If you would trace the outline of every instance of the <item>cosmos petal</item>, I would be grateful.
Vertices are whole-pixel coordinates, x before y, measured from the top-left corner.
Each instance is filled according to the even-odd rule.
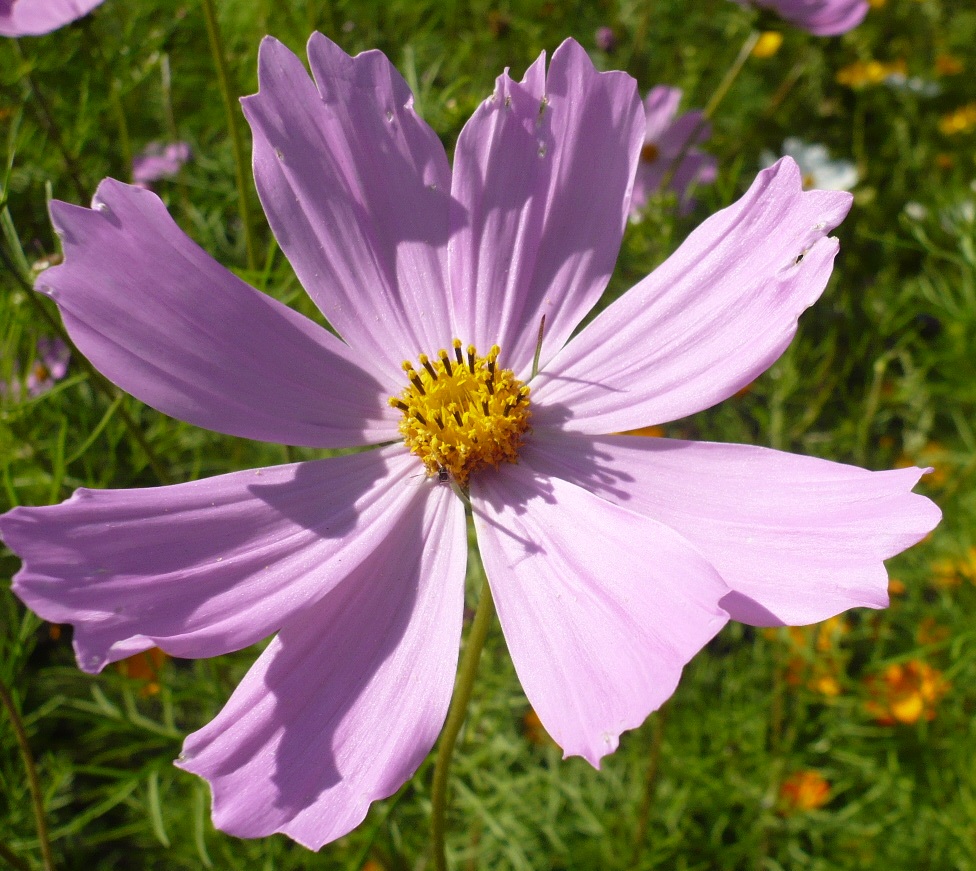
[[[756,625],[801,625],[823,620],[853,607],[882,608],[888,604],[888,581],[883,561],[916,543],[938,523],[941,513],[932,501],[911,491],[923,472],[914,468],[875,472],[848,465],[752,446],[624,436],[597,436],[537,432],[526,452],[527,461],[547,474],[561,477],[602,497],[672,528],[689,541],[717,570],[733,592],[721,602],[733,619]]]
[[[460,134],[456,150],[452,193],[456,201],[450,252],[451,283],[457,331],[480,350],[500,345],[503,365],[524,377],[531,366],[542,316],[546,317],[541,359],[545,361],[555,354],[604,290],[614,266],[626,219],[633,176],[644,133],[643,112],[633,79],[621,72],[598,73],[579,44],[568,39],[555,52],[546,76],[541,56],[518,84],[504,74],[497,79],[495,93],[480,105]]]
[[[747,193],[736,203],[707,219],[663,264],[593,320],[533,381],[534,426],[559,425],[569,430],[597,433],[624,431],[677,419],[716,404],[752,381],[778,358],[796,333],[798,316],[820,296],[830,275],[838,241],[824,236],[844,218],[852,202],[849,193],[802,190],[799,169],[788,157],[760,174]]]
[[[692,145],[701,143],[709,139],[711,135],[711,126],[704,118],[702,110],[692,110],[675,119],[673,123],[663,132],[658,142],[660,153],[668,157],[676,157],[685,149]]]
[[[444,722],[452,692],[460,638],[467,543],[463,506],[449,488],[426,484],[424,504],[402,514],[384,541],[334,591],[289,621],[256,662],[215,720],[186,739],[179,766],[205,778],[212,784],[214,825],[238,837],[257,837],[281,831],[312,850],[347,833],[363,820],[372,801],[392,795],[415,771],[430,750]]]
[[[65,263],[42,272],[35,288],[56,300],[71,338],[90,361],[115,384],[162,412],[215,431],[266,441],[317,447],[347,447],[387,440],[396,435],[396,413],[386,405],[387,392],[358,366],[348,348],[319,325],[247,285],[215,261],[181,231],[154,193],[107,178],[98,186],[91,210],[54,200],[50,215],[64,245]]]
[[[867,14],[869,7],[867,0],[758,0],[759,5],[774,10],[787,21],[815,35],[822,36],[834,36],[847,32],[860,24]]]
[[[30,35],[41,35],[49,33],[87,14],[104,0],[7,0],[0,4],[0,36],[16,37]]]
[[[269,36],[262,42],[259,59],[260,92],[241,101],[254,136],[254,173],[258,191],[275,236],[308,293],[345,341],[365,359],[364,365],[391,386],[401,387],[401,361],[450,346],[451,336],[446,264],[449,220],[450,170],[444,150],[434,131],[414,112],[412,95],[404,80],[381,52],[369,51],[352,58],[327,38],[315,32],[307,43],[314,82],[309,78],[301,61],[281,43]]]
[[[649,91],[643,102],[646,120],[646,128],[645,141],[658,143],[676,115],[682,95],[681,89],[662,85],[657,85]]]
[[[74,644],[80,667],[94,673],[110,662],[155,645],[178,657],[208,657],[243,648],[277,631],[292,615],[301,613],[356,568],[389,533],[402,514],[416,509],[425,478],[410,486],[417,461],[400,446],[329,459],[246,471],[165,487],[123,490],[79,490],[62,505],[15,509],[0,517],[0,536],[24,561],[12,589],[35,613],[52,622],[74,624]]]
[[[636,727],[673,693],[684,665],[724,626],[728,616],[718,603],[729,591],[713,568],[679,535],[659,523],[601,499],[564,480],[536,474],[524,459],[517,467],[505,465],[492,474],[472,479],[471,494],[480,550],[508,647],[525,693],[547,731],[568,755],[581,755],[594,765],[616,748],[621,732]]]

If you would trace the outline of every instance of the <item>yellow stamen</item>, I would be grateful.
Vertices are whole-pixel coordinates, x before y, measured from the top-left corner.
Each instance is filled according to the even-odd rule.
[[[516,378],[513,372],[496,365],[500,350],[495,344],[485,357],[479,357],[473,344],[466,347],[466,362],[459,339],[452,342],[456,364],[442,348],[435,359],[419,354],[421,369],[417,371],[409,361],[404,362],[403,369],[410,383],[398,397],[391,397],[388,403],[404,413],[399,428],[408,448],[422,460],[430,476],[443,480],[449,475],[460,487],[466,487],[471,474],[484,467],[496,467],[503,462],[516,462],[529,421],[529,388]]]

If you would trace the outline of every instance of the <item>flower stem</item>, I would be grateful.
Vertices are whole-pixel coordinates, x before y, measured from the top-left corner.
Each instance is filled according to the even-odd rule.
[[[743,69],[745,64],[752,52],[761,35],[759,30],[753,29],[744,42],[734,62],[717,88],[703,111],[704,119],[710,119]]]
[[[235,173],[239,213],[244,232],[248,267],[252,272],[257,270],[256,246],[253,231],[246,178],[248,167],[244,151],[243,140],[225,52],[213,0],[202,0],[202,4],[210,46],[216,70],[218,81],[224,104],[235,164]]]
[[[66,145],[55,115],[42,92],[29,71],[23,75],[23,82],[36,110],[36,116],[62,156],[67,174],[73,185],[79,201],[84,204],[89,198],[81,178],[81,174],[77,161]],[[24,66],[28,63],[17,39],[11,41],[17,58]]]
[[[5,683],[0,678],[0,702],[8,713],[26,770],[35,818],[44,871],[53,871],[54,865],[47,828],[42,797],[35,764],[29,745],[21,716]]]
[[[664,732],[669,708],[665,706],[659,710],[653,721],[653,728],[646,769],[643,795],[634,836],[633,853],[630,867],[637,867],[640,858],[645,844],[650,815],[657,786],[657,776],[659,772]]]
[[[738,77],[761,35],[759,30],[752,29],[741,47],[737,56],[716,89],[703,111],[699,122],[691,132],[678,154],[671,163],[659,186],[659,190],[667,190],[676,172],[697,140],[702,130],[713,115]]]
[[[432,783],[432,836],[434,865],[435,871],[447,871],[445,848],[445,817],[448,779],[451,759],[456,740],[465,719],[481,654],[494,613],[494,605],[487,579],[483,584],[477,609],[467,640],[459,668],[453,697],[438,748]]]

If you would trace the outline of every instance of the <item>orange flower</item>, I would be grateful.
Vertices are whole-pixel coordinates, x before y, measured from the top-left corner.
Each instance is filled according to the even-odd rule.
[[[916,635],[917,642],[921,645],[935,644],[945,640],[949,637],[950,631],[948,627],[938,624],[933,616],[925,616],[920,623]]]
[[[837,83],[853,88],[859,88],[883,83],[890,76],[896,74],[907,75],[907,65],[905,59],[898,59],[891,62],[883,62],[875,60],[857,61],[838,70],[835,76]]]
[[[665,430],[662,426],[652,425],[625,432],[622,434],[630,435],[662,438],[665,434]]]
[[[907,662],[889,665],[882,673],[868,677],[865,682],[870,698],[864,703],[867,711],[880,725],[912,724],[921,719],[931,721],[935,716],[935,706],[951,687],[940,671],[915,658]]]
[[[781,812],[787,814],[809,811],[823,807],[830,799],[830,784],[819,772],[812,770],[801,770],[792,774],[781,783],[779,794]]]
[[[935,70],[938,75],[945,76],[957,75],[963,71],[965,67],[961,60],[949,54],[940,54],[935,59]]]
[[[840,679],[844,672],[846,655],[841,649],[842,638],[850,631],[849,623],[841,616],[835,616],[823,622],[807,626],[787,627],[782,635],[777,635],[775,630],[769,630],[768,637],[784,637],[793,653],[786,664],[785,681],[792,686],[805,686],[812,691],[830,699],[841,694],[842,690]]]
[[[144,697],[160,693],[159,677],[164,664],[168,657],[166,653],[157,647],[153,647],[148,650],[131,656],[115,663],[116,670],[125,677],[141,683],[139,694]]]
[[[955,110],[943,116],[939,122],[939,130],[946,135],[952,135],[968,132],[976,128],[976,103],[970,103]]]
[[[523,718],[523,733],[528,741],[533,744],[538,745],[555,744],[543,726],[539,717],[535,710],[530,708]]]
[[[976,547],[970,547],[962,556],[957,558],[945,557],[935,560],[931,563],[932,585],[939,589],[949,590],[959,587],[963,580],[968,580],[976,585]]]

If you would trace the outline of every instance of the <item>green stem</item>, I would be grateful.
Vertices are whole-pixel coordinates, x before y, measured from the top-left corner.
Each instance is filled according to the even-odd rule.
[[[247,184],[248,166],[245,155],[242,135],[225,52],[213,0],[202,0],[202,4],[210,46],[216,70],[218,81],[224,104],[235,164],[235,173],[239,213],[244,232],[248,267],[252,272],[257,270],[256,246],[253,231]]]
[[[450,764],[456,740],[465,719],[482,651],[494,613],[494,605],[487,579],[483,584],[478,606],[467,640],[459,668],[454,693],[445,725],[441,737],[436,758],[432,786],[432,840],[435,871],[447,871],[445,848],[445,819],[447,792]]]
[[[24,75],[23,80],[36,108],[37,116],[46,132],[50,136],[63,159],[67,173],[74,187],[80,202],[87,202],[89,196],[81,180],[81,174],[76,160],[66,146],[55,117],[45,97],[29,72]],[[13,40],[13,47],[19,61],[24,64],[28,63],[17,40]]]
[[[753,50],[761,35],[759,30],[754,29],[749,34],[743,44],[735,60],[716,90],[703,111],[703,115],[706,120],[711,118],[737,78]]]
[[[744,42],[735,60],[716,89],[702,113],[701,119],[692,131],[678,154],[669,167],[659,186],[659,190],[667,190],[678,168],[685,158],[688,152],[695,143],[708,120],[712,117],[743,69],[746,62],[760,37],[760,30],[753,29]]]
[[[33,756],[31,752],[21,716],[5,683],[0,678],[0,702],[7,711],[11,721],[27,774],[29,791],[31,795],[44,871],[53,871],[54,865],[47,828],[41,791]]]
[[[652,807],[657,784],[657,777],[660,767],[664,729],[666,724],[668,707],[661,707],[653,721],[653,729],[645,776],[644,791],[634,838],[634,846],[631,867],[636,867],[643,851]]]
[[[25,861],[20,858],[0,841],[0,859],[2,859],[18,871],[31,871],[30,867]]]

